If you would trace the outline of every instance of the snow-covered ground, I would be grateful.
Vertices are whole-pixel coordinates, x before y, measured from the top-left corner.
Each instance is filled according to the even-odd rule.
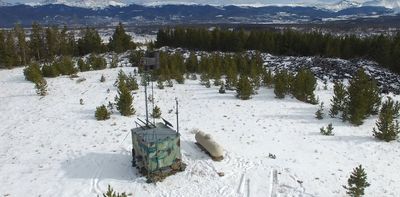
[[[146,184],[144,178],[139,176],[137,170],[131,166],[131,143],[129,130],[134,127],[134,120],[138,117],[144,117],[143,87],[134,96],[134,106],[137,112],[135,116],[123,117],[115,112],[108,121],[95,121],[94,112],[96,107],[114,100],[116,89],[113,85],[120,68],[79,73],[86,81],[79,83],[67,77],[48,79],[49,95],[43,98],[36,95],[33,83],[24,80],[22,68],[0,71],[0,196],[49,196],[66,197],[75,196],[94,197],[104,192],[109,184],[119,191],[124,191],[135,196],[253,196],[324,196],[345,196],[344,186],[353,168],[361,163],[366,170],[371,186],[366,189],[366,196],[400,196],[400,175],[398,171],[400,164],[400,145],[399,141],[387,143],[377,141],[371,136],[376,117],[371,117],[359,128],[326,116],[324,120],[316,120],[313,115],[319,106],[302,103],[291,98],[280,100],[274,98],[273,90],[261,88],[252,100],[244,101],[236,99],[233,92],[218,95],[218,87],[206,88],[197,81],[187,80],[185,84],[162,90],[155,89],[156,104],[161,107],[164,117],[174,124],[175,114],[169,111],[174,109],[174,98],[178,97],[180,101],[180,121],[183,161],[188,164],[186,171],[176,174],[157,184]],[[212,134],[225,149],[225,160],[215,163],[194,144],[194,135],[192,130],[196,128]],[[332,95],[332,84],[329,84],[329,89],[324,91],[321,84],[316,93],[327,106]],[[319,134],[319,129],[333,122],[335,136],[323,136]],[[98,81],[103,73],[107,80],[104,84]],[[276,155],[276,159],[268,158],[269,153]],[[134,68],[122,68],[128,73]],[[219,177],[217,172],[224,172],[225,176]],[[84,105],[78,103],[82,97]]]

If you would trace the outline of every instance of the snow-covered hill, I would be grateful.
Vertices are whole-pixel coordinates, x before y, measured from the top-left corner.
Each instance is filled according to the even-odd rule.
[[[131,165],[131,143],[129,130],[135,126],[134,121],[137,117],[144,117],[144,104],[143,87],[134,94],[134,105],[137,115],[130,117],[123,117],[115,112],[108,121],[96,121],[94,117],[95,107],[113,101],[117,91],[113,84],[120,68],[78,73],[87,80],[80,83],[68,77],[62,77],[47,79],[49,95],[43,98],[37,96],[32,83],[25,80],[21,68],[10,70],[0,70],[0,123],[0,196],[50,196],[67,197],[74,196],[91,197],[100,196],[110,183],[117,191],[124,191],[135,196],[188,196],[192,197],[201,196],[293,196],[314,197],[346,196],[343,187],[353,168],[361,163],[366,170],[371,186],[366,189],[366,197],[383,196],[387,197],[400,195],[400,174],[396,173],[400,164],[400,143],[395,141],[391,143],[379,142],[372,137],[372,130],[377,117],[369,117],[361,127],[355,127],[326,115],[324,120],[316,120],[313,115],[318,106],[303,103],[291,98],[282,100],[276,99],[272,89],[261,88],[252,100],[242,101],[235,98],[235,92],[218,93],[218,87],[207,88],[199,85],[199,81],[187,80],[185,84],[162,90],[155,89],[156,104],[161,108],[163,117],[174,123],[175,113],[167,113],[174,110],[174,98],[178,97],[180,101],[181,146],[183,155],[183,161],[188,164],[186,171],[176,174],[157,184],[148,184]],[[195,127],[213,135],[225,150],[224,161],[214,162],[194,144],[194,132]],[[328,90],[323,90],[321,81],[315,94],[328,106],[332,93],[332,84],[328,82]],[[333,122],[335,136],[323,136],[319,134],[319,129]],[[106,78],[106,83],[99,83],[102,73]],[[133,72],[133,68],[121,68],[126,72]],[[276,159],[268,158],[269,153],[276,155]],[[224,172],[225,176],[219,177],[218,172]],[[79,99],[83,99],[84,105],[80,105]]]

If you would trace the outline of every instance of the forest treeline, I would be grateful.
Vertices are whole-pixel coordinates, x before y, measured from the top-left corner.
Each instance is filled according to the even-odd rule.
[[[390,36],[378,35],[364,38],[360,38],[353,35],[349,36],[337,36],[315,32],[310,33],[306,33],[290,30],[285,30],[281,32],[256,30],[250,31],[239,30],[235,31],[219,29],[210,30],[203,28],[178,28],[172,29],[162,29],[158,31],[156,45],[157,47],[166,46],[187,48],[193,50],[236,52],[247,50],[257,50],[263,52],[267,52],[275,55],[306,56],[336,57],[346,59],[363,58],[375,61],[384,67],[389,69],[400,74],[400,33],[394,36]]]
[[[65,26],[61,28],[56,26],[50,27],[43,27],[37,23],[33,23],[29,35],[18,23],[12,30],[0,30],[0,68],[12,68],[18,66],[28,65],[31,61],[40,62],[51,62],[57,57],[72,57],[81,56],[92,53],[101,53],[111,51],[118,53],[121,53],[131,49],[135,49],[136,46],[131,37],[126,33],[122,24],[119,24],[116,28],[108,44],[104,44],[97,30],[90,27],[85,28],[76,33],[75,31],[71,31]]]

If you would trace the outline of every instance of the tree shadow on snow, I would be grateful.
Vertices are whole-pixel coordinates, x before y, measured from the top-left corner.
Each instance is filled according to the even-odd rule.
[[[67,160],[61,163],[61,167],[64,172],[67,178],[76,179],[104,179],[127,180],[133,180],[139,177],[136,168],[132,167],[132,158],[129,152],[124,153],[88,153],[88,154]]]

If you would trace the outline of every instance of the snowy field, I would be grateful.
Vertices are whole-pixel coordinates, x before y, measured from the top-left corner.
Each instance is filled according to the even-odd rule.
[[[178,97],[180,101],[180,121],[183,161],[188,164],[186,171],[176,174],[157,184],[146,184],[144,178],[139,176],[137,170],[131,166],[131,142],[129,130],[134,127],[134,120],[138,117],[145,117],[143,87],[134,96],[134,106],[137,112],[135,116],[123,117],[115,112],[108,121],[95,121],[94,112],[96,107],[114,100],[117,90],[113,85],[119,69],[113,69],[79,73],[86,81],[79,83],[67,77],[48,79],[49,96],[42,98],[36,95],[33,83],[24,80],[21,68],[10,70],[0,70],[0,196],[16,196],[69,197],[73,196],[94,197],[106,191],[108,183],[118,191],[124,191],[136,197],[149,196],[219,196],[229,197],[310,196],[346,196],[343,187],[353,168],[361,163],[366,170],[371,186],[366,189],[366,196],[377,197],[400,196],[400,159],[400,145],[398,141],[387,143],[376,141],[372,136],[372,129],[378,117],[372,117],[359,127],[355,127],[336,119],[331,119],[326,115],[324,120],[316,120],[313,115],[319,106],[302,103],[291,98],[280,100],[274,98],[273,90],[261,88],[252,100],[242,101],[235,98],[235,91],[223,95],[218,93],[218,87],[206,88],[197,81],[187,80],[185,84],[162,90],[155,89],[156,104],[161,107],[163,117],[173,123],[176,121],[174,113],[167,113],[175,108],[174,98]],[[193,129],[199,129],[212,134],[225,149],[225,159],[220,162],[214,162],[194,144]],[[321,84],[316,93],[327,107],[332,94],[332,83],[327,90],[323,90]],[[319,129],[333,122],[335,136],[321,136]],[[103,73],[106,77],[106,83],[100,83],[99,79]],[[276,159],[268,158],[269,153],[276,155]],[[224,172],[225,176],[220,177],[217,172]],[[124,68],[127,73],[134,68]],[[85,105],[79,104],[81,97]]]

